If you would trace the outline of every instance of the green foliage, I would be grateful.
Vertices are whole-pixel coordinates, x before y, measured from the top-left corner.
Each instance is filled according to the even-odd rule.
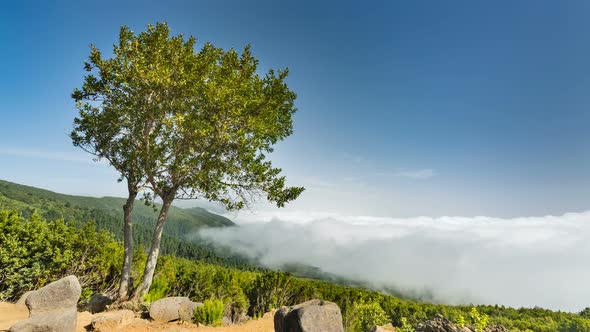
[[[0,209],[18,209],[26,219],[35,211],[47,220],[54,220],[62,218],[69,220],[84,221],[92,219],[103,224],[108,231],[122,236],[121,222],[122,218],[122,207],[125,203],[125,198],[110,197],[94,198],[96,197],[75,196],[56,193],[51,191],[0,180]],[[184,209],[172,206],[169,212],[169,222],[164,233],[177,238],[183,238],[187,235],[196,233],[200,229],[206,227],[222,227],[235,225],[231,220],[198,207]],[[143,204],[135,204],[133,215],[134,227],[144,228],[152,232],[157,215],[152,208]],[[56,215],[52,219],[50,214]],[[158,203],[156,207],[161,207]]]
[[[176,273],[175,266],[170,259],[166,259],[161,261],[160,266],[149,291],[143,298],[144,301],[149,302],[153,302],[157,300],[168,296],[172,292],[172,288],[176,281]]]
[[[170,290],[169,284],[165,278],[156,278],[152,284],[149,292],[144,296],[143,300],[148,303],[156,301],[162,298],[166,297]]]
[[[273,271],[269,271],[259,275],[254,281],[250,293],[250,301],[252,305],[251,312],[252,315],[261,314],[280,307],[293,303],[292,298],[297,291],[294,283],[294,279],[288,274]]]
[[[100,50],[92,45],[89,58],[84,67],[87,72],[83,85],[71,94],[80,113],[75,120],[71,138],[76,145],[100,158],[105,158],[126,178],[142,178],[151,190],[164,201],[172,200],[178,195],[185,197],[201,197],[224,204],[228,209],[239,209],[245,206],[253,195],[265,194],[268,200],[280,206],[296,198],[304,189],[300,187],[285,187],[285,179],[266,157],[272,151],[275,144],[292,134],[295,93],[290,90],[285,82],[289,70],[269,70],[262,78],[258,73],[258,60],[252,55],[250,46],[246,46],[240,54],[235,49],[224,50],[206,42],[199,51],[195,49],[195,37],[172,36],[167,23],[158,23],[137,34],[124,25],[120,30],[119,42],[114,45],[111,58],[104,58]]]
[[[222,320],[224,313],[224,305],[223,301],[217,299],[213,300],[208,299],[203,302],[204,305],[196,308],[194,312],[194,321],[204,325],[215,326],[221,326]]]
[[[408,322],[407,318],[403,317],[400,319],[401,323],[401,327],[399,327],[400,332],[414,332],[414,327]]]
[[[475,328],[476,332],[480,332],[484,330],[487,325],[488,325],[489,317],[487,314],[480,314],[477,308],[473,307],[470,312],[471,323],[474,328]]]
[[[213,280],[213,284],[217,285],[215,293],[215,297],[222,300],[225,304],[225,315],[232,323],[240,323],[245,318],[249,308],[249,300],[241,286],[240,279],[235,274],[225,273],[216,273]]]
[[[33,214],[29,220],[25,220],[15,211],[0,211],[0,300],[13,300],[26,291],[39,288],[48,283],[71,274],[77,275],[87,295],[86,289],[109,291],[116,285],[117,272],[122,254],[122,248],[104,231],[96,232],[94,225],[90,223],[81,229],[77,229],[61,220],[46,222],[37,214]]]
[[[459,315],[459,319],[458,317],[456,324],[459,327],[464,327],[466,325],[466,321],[464,316],[463,315]]]
[[[89,220],[93,221],[98,229],[104,230],[114,235],[115,239],[122,240],[123,234],[121,225],[122,213],[121,207],[125,204],[125,199],[121,198],[109,197],[98,198],[66,195],[0,180],[0,209],[14,209],[19,211],[26,220],[35,212],[46,219],[53,221],[62,218],[80,228],[84,227]],[[201,260],[220,265],[250,270],[257,269],[246,260],[239,257],[222,256],[213,251],[208,245],[201,243],[195,243],[198,239],[188,239],[187,235],[196,234],[200,228],[209,227],[222,227],[235,225],[230,220],[197,207],[184,209],[172,206],[169,212],[169,222],[164,230],[161,246],[161,253]],[[142,204],[135,204],[133,216],[134,228],[134,242],[139,246],[150,247],[156,215],[153,209]]]
[[[353,303],[346,311],[343,318],[343,322],[345,326],[345,330],[348,332],[365,332],[372,328],[374,325],[380,326],[389,322],[389,318],[385,312],[377,302],[364,303],[364,302]]]

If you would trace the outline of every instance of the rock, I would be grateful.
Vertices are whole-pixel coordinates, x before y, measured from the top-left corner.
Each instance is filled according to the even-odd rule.
[[[439,314],[433,319],[425,322],[418,325],[416,332],[473,332],[469,327],[459,327],[446,318]]]
[[[112,304],[113,300],[110,298],[102,294],[96,293],[91,296],[91,297],[88,303],[88,310],[92,313],[97,313],[101,312],[106,311],[108,305]]]
[[[151,304],[149,314],[152,319],[156,321],[167,322],[176,320],[191,321],[192,319],[195,308],[204,305],[201,303],[192,302],[188,297],[168,297],[156,301]]]
[[[19,322],[12,326],[9,331],[14,332],[75,332],[77,316],[77,303],[81,294],[81,286],[75,276],[68,276],[30,293],[25,300],[26,305],[29,310],[29,318]]]
[[[291,309],[289,307],[283,306],[275,312],[275,314],[273,318],[274,322],[274,328],[275,332],[280,332],[287,331],[287,327],[285,325],[286,316],[287,316]]]
[[[484,328],[483,332],[509,332],[511,331],[507,328],[501,325],[489,325]]]
[[[64,309],[56,310],[53,312],[49,312],[31,317],[25,320],[18,322],[9,329],[10,332],[74,332],[76,328],[77,312],[76,308]]]
[[[198,307],[204,306],[204,304],[200,302],[191,302],[191,304],[183,305],[180,306],[179,311],[179,320],[187,322],[191,322],[193,318],[195,309]]]
[[[111,312],[101,315],[92,319],[91,324],[93,331],[98,332],[105,332],[114,331],[122,328],[127,325],[132,321],[135,316],[134,312],[130,310],[120,310],[122,311]]]
[[[16,303],[18,305],[25,305],[26,303],[26,301],[27,297],[34,291],[27,291],[22,295]]]
[[[275,332],[343,332],[342,317],[340,309],[335,303],[314,299],[292,307],[283,307],[276,312],[274,318],[274,322]]]
[[[26,300],[26,304],[29,309],[31,317],[41,313],[58,309],[65,309],[76,308],[76,306],[81,294],[81,287],[76,277],[74,276],[68,276],[52,283],[42,288],[31,293]]]
[[[382,326],[375,326],[368,331],[369,332],[392,332],[396,331],[395,327],[390,323]]]

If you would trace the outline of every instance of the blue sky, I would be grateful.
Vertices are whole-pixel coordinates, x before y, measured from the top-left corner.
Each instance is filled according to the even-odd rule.
[[[199,42],[210,41],[219,46],[241,48],[249,42],[263,69],[290,67],[289,85],[298,95],[294,135],[279,145],[272,159],[283,168],[291,183],[309,188],[287,211],[296,212],[321,211],[346,215],[365,215],[394,217],[458,215],[508,217],[553,214],[590,210],[590,3],[586,1],[555,1],[370,1],[364,2],[270,1],[116,1],[86,2],[38,1],[0,1],[0,178],[68,193],[95,195],[125,195],[125,187],[116,183],[116,174],[104,165],[93,163],[90,157],[75,149],[67,136],[76,112],[69,93],[83,81],[82,65],[92,43],[106,52],[115,43],[121,24],[141,32],[149,22],[167,21],[175,33],[195,36]]]

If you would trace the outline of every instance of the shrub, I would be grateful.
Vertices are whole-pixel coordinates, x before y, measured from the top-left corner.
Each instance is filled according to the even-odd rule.
[[[77,275],[83,290],[83,295],[87,297],[94,292],[110,293],[116,288],[119,276],[118,272],[122,254],[122,247],[113,240],[111,235],[103,231],[97,231],[93,223],[88,223],[80,230],[61,220],[46,222],[36,214],[32,214],[29,220],[25,220],[15,211],[0,211],[0,301],[14,300],[27,291],[39,288],[51,282],[71,274]]]
[[[167,281],[163,278],[156,278],[151,286],[150,291],[144,296],[143,300],[146,302],[153,302],[166,297],[169,291],[169,285]]]
[[[348,308],[345,313],[344,322],[347,332],[366,332],[374,326],[378,326],[383,325],[389,322],[387,315],[385,312],[377,302],[364,303],[364,302],[353,303],[352,307]]]
[[[489,318],[487,314],[480,314],[477,309],[477,308],[473,307],[471,310],[470,314],[471,320],[473,326],[477,332],[480,332],[484,330],[488,323]]]
[[[196,308],[194,314],[194,321],[201,324],[213,326],[221,326],[222,320],[224,313],[224,303],[220,300],[205,300],[204,305]]]
[[[464,327],[466,323],[465,318],[463,315],[459,315],[459,319],[458,317],[456,325],[461,328]]]
[[[400,332],[414,332],[414,329],[412,325],[408,322],[407,318],[403,317],[400,320],[402,325],[399,329]]]
[[[251,315],[255,317],[259,315],[262,315],[270,310],[293,304],[293,297],[299,292],[294,285],[294,278],[287,273],[283,273],[274,271],[269,271],[259,275],[254,281],[250,294],[250,302],[251,306],[250,311]]]
[[[247,297],[243,291],[240,287],[236,280],[233,280],[230,289],[231,292],[224,297],[224,301],[226,302],[225,311],[224,315],[233,323],[241,323],[246,319],[249,306],[249,301]]]

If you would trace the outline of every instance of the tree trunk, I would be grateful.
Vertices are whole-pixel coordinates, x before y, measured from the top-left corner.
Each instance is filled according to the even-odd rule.
[[[146,263],[141,283],[137,288],[134,293],[132,300],[138,302],[142,299],[144,295],[148,293],[151,286],[156,265],[159,254],[160,244],[164,225],[167,219],[167,215],[173,199],[164,199],[158,218],[154,232],[151,246]]]
[[[131,273],[133,257],[133,245],[132,224],[132,220],[131,216],[137,194],[137,192],[129,189],[129,195],[125,205],[123,206],[124,214],[124,257],[122,271],[119,288],[119,298],[122,302],[128,300],[131,286]]]

